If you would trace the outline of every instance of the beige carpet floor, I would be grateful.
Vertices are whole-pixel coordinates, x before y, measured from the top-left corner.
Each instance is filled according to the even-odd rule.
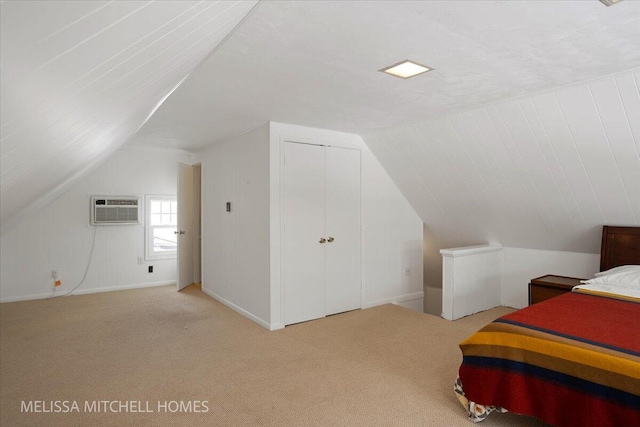
[[[355,311],[270,332],[226,308],[194,287],[178,293],[172,286],[2,304],[0,309],[0,426],[90,426],[153,425],[186,426],[212,425],[225,426],[471,426],[452,389],[461,357],[457,344],[484,324],[512,310],[499,308],[453,322],[390,305]],[[542,426],[537,420],[512,414],[492,414],[482,426]],[[208,412],[170,412],[173,402],[205,401]],[[126,406],[110,406],[105,413],[86,412],[85,402],[116,401]],[[32,412],[36,410],[66,410],[63,401],[78,402],[80,412]],[[29,401],[41,401],[26,413],[20,411]]]

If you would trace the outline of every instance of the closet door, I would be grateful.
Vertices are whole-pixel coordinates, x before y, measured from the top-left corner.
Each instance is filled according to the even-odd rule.
[[[325,146],[320,146],[288,142],[284,144],[283,189],[283,216],[284,220],[283,241],[283,268],[285,324],[292,324],[318,318],[325,316],[325,251],[326,243],[321,241],[325,237]]]
[[[327,243],[325,248],[326,264],[326,315],[357,309],[361,307],[361,166],[360,151],[356,150],[332,147],[326,147],[326,207],[325,214]]]

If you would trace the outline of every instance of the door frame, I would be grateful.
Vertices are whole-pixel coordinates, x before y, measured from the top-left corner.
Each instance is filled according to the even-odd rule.
[[[193,215],[194,219],[193,223],[194,225],[193,260],[193,277],[194,283],[201,283],[202,279],[202,242],[201,238],[202,232],[202,163],[199,162],[192,165],[193,169],[194,185],[193,193],[194,203]],[[196,230],[199,233],[196,235]]]

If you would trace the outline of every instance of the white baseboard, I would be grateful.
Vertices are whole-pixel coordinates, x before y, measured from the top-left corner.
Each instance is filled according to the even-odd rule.
[[[30,300],[45,299],[53,296],[53,295],[52,291],[48,293],[38,294],[34,294],[22,296],[14,297],[0,298],[0,303],[5,303],[23,301]]]
[[[269,329],[271,330],[269,331],[276,331],[274,330],[284,329],[285,327],[286,326],[282,323],[274,323],[276,324],[271,324]]]
[[[234,311],[251,320],[263,327],[270,330],[282,329],[277,327],[279,325],[274,325],[273,329],[269,323],[258,317],[249,312],[215,293],[215,292],[209,290],[202,286],[201,290],[208,295],[220,302]]]
[[[80,288],[69,295],[70,296],[106,292],[144,288],[169,285],[175,285],[177,281],[173,280],[171,281],[151,282],[135,284],[106,287],[84,289]],[[60,297],[69,291],[64,291],[56,292],[56,294],[52,294],[52,292],[39,294],[34,294],[14,297],[0,298],[0,303],[42,299],[53,297],[55,298]]]
[[[171,285],[175,285],[177,281],[173,280],[168,281],[150,282],[137,284],[108,287],[89,289],[84,290],[80,288],[72,293],[71,295],[78,295],[94,293],[103,292],[108,292],[113,291],[134,289],[152,287]]]
[[[390,303],[395,304],[409,301],[417,299],[424,299],[424,291],[418,292],[396,296],[392,297],[364,303],[362,309],[370,308],[376,306]]]

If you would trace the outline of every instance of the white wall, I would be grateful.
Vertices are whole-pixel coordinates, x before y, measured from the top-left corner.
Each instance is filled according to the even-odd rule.
[[[281,298],[280,264],[281,230],[280,200],[281,182],[280,176],[281,146],[284,141],[294,141],[355,148],[362,150],[363,281],[363,308],[391,302],[422,311],[424,293],[422,287],[423,259],[422,222],[388,175],[358,135],[272,122],[270,129],[270,185],[271,247],[270,255],[271,275],[271,328],[275,329],[283,326],[283,318]],[[410,267],[410,274],[405,272]]]
[[[423,259],[422,222],[418,216],[366,145],[362,143],[363,175],[363,226],[364,244],[363,248],[364,276],[364,308],[391,302],[422,312],[424,294],[422,285],[423,277]]]
[[[196,5],[189,2],[70,2],[1,2],[2,34],[2,67],[1,92],[2,112],[0,173],[2,202],[0,210],[3,226],[17,216],[27,210],[32,214],[45,206],[38,202],[60,196],[77,181],[86,179],[102,160],[106,160],[145,123],[176,86],[219,46],[255,5],[254,1],[222,2]],[[169,132],[158,132],[146,138],[156,144],[173,139],[164,137]],[[172,117],[171,122],[183,126],[183,121]]]
[[[549,274],[589,279],[599,270],[600,254],[538,250],[485,245],[472,247],[447,249],[441,251],[444,265],[442,296],[442,317],[452,320],[500,305],[516,308],[522,308],[528,306],[528,285],[531,279]],[[436,311],[435,303],[430,309]]]
[[[488,243],[510,247],[592,254],[599,251],[602,224],[640,226],[640,70],[636,69],[616,75],[487,105],[464,112],[450,114],[396,127],[374,130],[363,135],[365,141],[425,223],[427,239],[425,243],[425,287],[441,287],[441,267],[439,249]],[[510,298],[511,303],[519,305],[520,297]]]
[[[202,287],[203,291],[267,328],[270,322],[269,287],[269,124],[255,130],[216,144],[201,154],[202,174]],[[226,212],[226,202],[231,202],[231,212]]]
[[[472,247],[445,249],[440,251],[443,257],[443,282],[442,317],[448,320],[453,320],[501,305],[501,284],[503,268],[503,255],[501,246],[483,245]]]
[[[504,260],[503,265],[501,299],[503,305],[516,308],[521,308],[528,305],[528,284],[531,279],[549,274],[590,279],[599,271],[600,255],[595,254],[514,248],[506,247],[503,251]]]
[[[121,195],[176,194],[177,176],[177,161],[189,162],[189,155],[183,152],[125,148],[117,152],[93,172],[43,209],[15,224],[1,236],[0,298],[4,301],[9,301],[47,297],[51,295],[53,286],[50,270],[57,269],[62,285],[57,289],[56,295],[65,294],[81,281],[87,264],[95,232],[96,243],[93,258],[85,282],[75,293],[82,293],[174,283],[176,278],[176,260],[156,260],[138,265],[137,259],[144,256],[144,226],[112,226],[90,227],[89,195]],[[154,273],[147,273],[147,265],[153,265]]]

